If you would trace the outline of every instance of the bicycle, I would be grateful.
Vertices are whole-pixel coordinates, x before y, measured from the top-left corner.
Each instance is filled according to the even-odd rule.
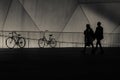
[[[49,39],[47,39],[45,35],[46,31],[45,31],[43,35],[43,37],[38,40],[38,44],[40,48],[44,48],[44,47],[49,45],[52,49],[53,48],[57,45],[57,40],[56,42],[55,37],[54,39],[52,34],[49,35]]]
[[[21,35],[16,33],[17,32],[12,31],[14,32],[9,33],[11,36],[6,39],[6,46],[11,49],[15,47],[16,44],[19,48],[24,48],[26,44],[26,42],[25,38],[21,37]]]

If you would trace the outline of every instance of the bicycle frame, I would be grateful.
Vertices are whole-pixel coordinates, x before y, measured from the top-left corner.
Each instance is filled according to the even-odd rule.
[[[6,43],[7,47],[11,49],[15,47],[15,45],[16,45],[21,48],[24,48],[26,43],[25,38],[23,37],[20,36],[22,35],[15,33],[17,32],[13,32],[8,34],[11,34],[10,37],[9,36],[6,40]],[[12,46],[12,44],[13,44],[13,45]]]
[[[43,38],[42,38],[47,44],[48,45],[50,40],[46,38],[45,33],[46,35],[47,30],[46,30],[43,35]]]
[[[46,48],[49,44],[50,47],[55,47],[56,46],[56,42],[55,37],[54,39],[52,34],[49,35],[49,38],[46,38],[45,33],[47,32],[45,31],[42,38],[39,39],[38,42],[39,47],[45,47],[46,45]]]
[[[18,35],[18,34],[14,32],[10,33],[12,34],[11,38],[15,41],[15,44],[18,45],[19,43],[19,39],[22,37]]]

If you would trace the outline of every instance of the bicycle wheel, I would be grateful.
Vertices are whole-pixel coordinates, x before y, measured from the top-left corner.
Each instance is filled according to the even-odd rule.
[[[24,48],[26,44],[26,42],[25,38],[21,37],[18,41],[18,44],[20,48]]]
[[[16,44],[14,39],[12,37],[8,37],[6,40],[6,46],[11,49],[15,47]]]
[[[57,41],[53,38],[52,38],[49,45],[51,45],[49,46],[53,48],[57,45]]]
[[[45,47],[45,43],[44,39],[40,38],[38,41],[38,44],[40,48],[44,48]]]

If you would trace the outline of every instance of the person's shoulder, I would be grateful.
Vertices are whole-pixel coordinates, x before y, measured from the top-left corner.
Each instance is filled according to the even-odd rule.
[[[103,29],[102,25],[101,28],[102,29]]]
[[[102,26],[99,27],[104,28]]]
[[[97,29],[99,29],[98,25],[96,28]]]

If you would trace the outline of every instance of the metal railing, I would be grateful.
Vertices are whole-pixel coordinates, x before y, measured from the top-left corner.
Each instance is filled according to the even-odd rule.
[[[64,47],[84,47],[84,34],[81,32],[48,32],[50,31],[46,32],[46,36],[48,39],[49,35],[49,34],[53,34],[57,42],[57,46],[56,46],[57,48]],[[38,40],[43,37],[44,31],[38,31],[40,32],[36,31],[16,31],[16,32],[26,39],[26,44],[25,48],[39,48],[38,44]],[[104,40],[103,38],[102,43],[103,47],[120,47],[120,34],[118,33],[105,33],[104,36]],[[7,48],[7,47],[5,43],[7,37],[9,37],[9,33],[12,31],[0,31],[0,48]],[[96,43],[96,41],[94,41],[94,46]],[[50,46],[45,46],[48,47]]]

